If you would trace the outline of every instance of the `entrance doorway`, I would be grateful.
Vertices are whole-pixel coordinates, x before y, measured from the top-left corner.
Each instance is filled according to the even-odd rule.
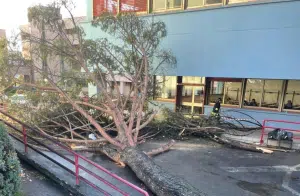
[[[180,76],[179,76],[178,75],[177,82],[177,87],[176,106],[176,110],[188,114],[202,114],[203,112],[204,101],[205,95],[205,78],[203,77]]]
[[[181,106],[182,112],[186,113],[197,114],[202,114],[203,110],[204,94],[204,86],[197,85],[199,86],[191,85],[183,85],[182,90],[182,97]]]

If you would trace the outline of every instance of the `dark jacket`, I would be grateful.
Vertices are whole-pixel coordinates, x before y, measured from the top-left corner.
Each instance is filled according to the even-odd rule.
[[[213,108],[213,112],[215,113],[219,113],[221,105],[221,103],[220,102],[216,102]]]

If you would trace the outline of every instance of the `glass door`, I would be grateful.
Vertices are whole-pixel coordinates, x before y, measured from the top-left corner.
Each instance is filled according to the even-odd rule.
[[[204,95],[204,86],[187,85],[183,85],[182,94],[182,100],[181,104],[182,112],[186,113],[197,114],[201,114],[203,109]]]

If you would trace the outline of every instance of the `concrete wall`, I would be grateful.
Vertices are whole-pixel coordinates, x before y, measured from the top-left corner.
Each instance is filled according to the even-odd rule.
[[[284,2],[263,3],[257,4],[233,6],[228,6],[212,9],[206,9],[194,11],[178,11],[173,13],[155,14],[146,17],[156,20],[161,20],[166,23],[168,30],[168,36],[163,43],[163,48],[170,48],[174,53],[178,60],[177,70],[169,74],[192,76],[221,77],[265,78],[292,79],[300,79],[300,67],[298,64],[300,60],[298,53],[300,49],[300,40],[298,37],[300,34],[300,1],[286,1]],[[86,24],[85,27],[88,38],[94,38],[101,35],[100,31],[92,28]],[[87,0],[88,6],[88,18],[91,18],[92,12],[92,0]]]

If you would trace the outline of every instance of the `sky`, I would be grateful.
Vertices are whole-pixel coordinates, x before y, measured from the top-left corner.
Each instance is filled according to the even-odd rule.
[[[18,29],[20,25],[27,24],[27,8],[34,5],[39,4],[46,4],[53,1],[54,0],[0,0],[0,29],[5,29],[8,37],[12,34],[13,30],[14,32],[18,32]],[[75,16],[85,16],[86,14],[86,1],[84,0],[73,0],[76,6],[75,10],[73,12]],[[63,17],[67,17],[66,13],[62,12]]]

